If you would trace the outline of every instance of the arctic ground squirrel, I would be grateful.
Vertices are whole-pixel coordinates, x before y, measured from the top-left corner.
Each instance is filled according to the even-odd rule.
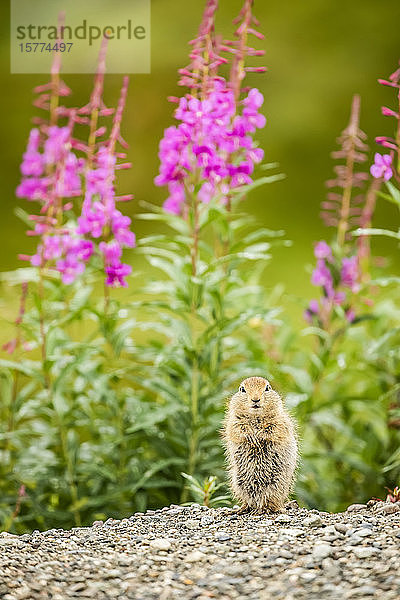
[[[295,423],[284,407],[280,396],[264,377],[249,377],[240,384],[238,392],[233,395],[229,402],[222,432],[228,459],[231,486],[234,496],[243,504],[237,513],[252,512],[260,513],[282,511],[293,484],[298,455]]]

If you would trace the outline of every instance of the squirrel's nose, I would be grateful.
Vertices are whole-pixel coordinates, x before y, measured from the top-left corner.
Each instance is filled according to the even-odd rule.
[[[260,402],[260,398],[253,398],[252,400],[253,404],[254,402],[255,404]]]

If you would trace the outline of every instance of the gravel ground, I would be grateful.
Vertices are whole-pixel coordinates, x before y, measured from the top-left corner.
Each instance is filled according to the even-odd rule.
[[[172,599],[222,600],[317,599],[377,598],[381,600],[400,599],[400,503],[380,503],[365,505],[352,505],[343,513],[332,514],[298,508],[296,502],[290,502],[285,513],[274,515],[236,515],[231,508],[210,509],[197,505],[183,507],[174,505],[121,520],[96,521],[91,527],[81,527],[66,531],[57,529],[18,536],[5,533],[0,534],[0,596],[3,600],[84,598],[107,599],[167,600]]]

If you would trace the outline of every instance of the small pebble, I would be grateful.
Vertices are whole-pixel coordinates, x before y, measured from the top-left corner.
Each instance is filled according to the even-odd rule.
[[[168,551],[171,547],[171,543],[168,539],[162,538],[157,538],[155,539],[150,541],[150,547],[154,549],[164,551]]]
[[[377,551],[376,549],[371,547],[360,546],[353,549],[353,552],[358,559],[364,559],[369,558],[375,555]]]
[[[275,519],[275,523],[288,523],[292,521],[292,520],[288,515],[284,514],[279,514]]]
[[[349,505],[347,509],[347,512],[358,512],[364,510],[367,506],[364,504],[351,504],[353,505]]]
[[[312,551],[312,556],[314,560],[321,560],[329,556],[333,553],[333,549],[331,545],[326,543],[321,542],[317,542],[313,548]]]
[[[303,519],[302,524],[306,527],[319,527],[321,526],[323,522],[320,516],[316,514],[313,514]]]
[[[283,527],[280,531],[280,534],[285,535],[291,537],[298,537],[304,534],[305,533],[303,529],[295,528],[290,528],[284,529]]]
[[[185,558],[185,561],[189,563],[195,563],[205,558],[206,556],[203,552],[199,551],[192,551],[194,552],[190,552]]]

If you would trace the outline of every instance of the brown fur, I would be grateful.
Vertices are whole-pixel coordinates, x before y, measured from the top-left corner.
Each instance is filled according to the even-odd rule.
[[[293,484],[297,460],[297,442],[294,422],[285,409],[281,397],[272,389],[266,390],[269,381],[261,377],[249,377],[242,382],[237,393],[233,395],[229,402],[222,433],[224,439],[229,466],[230,480],[233,493],[242,502],[241,513],[249,510],[261,513],[268,511],[281,511]],[[258,407],[254,408],[253,399],[259,399]],[[239,391],[244,386],[245,392]]]

